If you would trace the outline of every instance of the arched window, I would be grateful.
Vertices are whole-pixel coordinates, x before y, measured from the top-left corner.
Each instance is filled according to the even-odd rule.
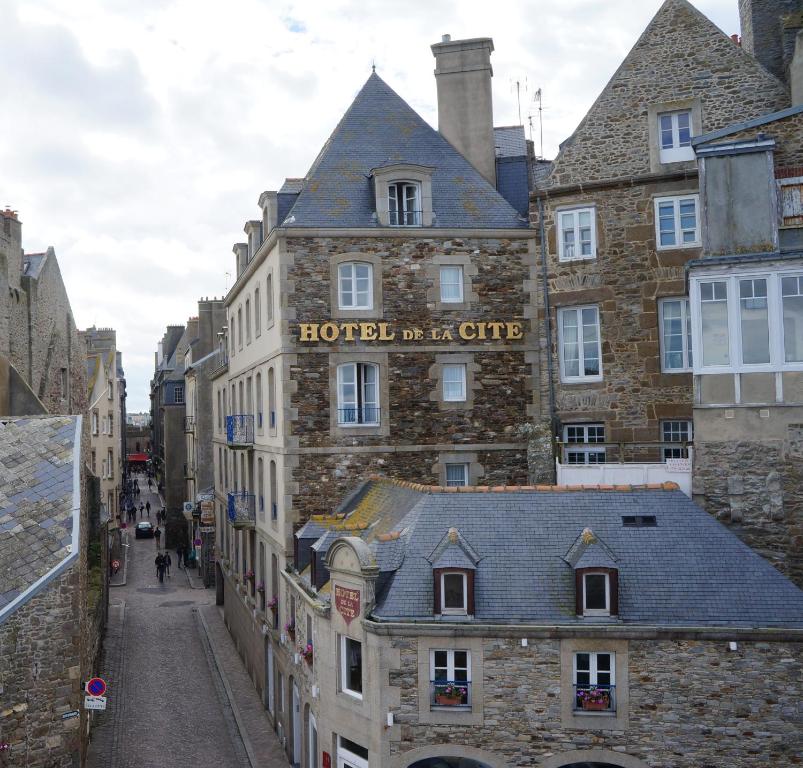
[[[255,336],[258,337],[261,335],[261,296],[259,287],[256,287],[254,294],[254,328]]]
[[[263,393],[261,373],[257,373],[256,378],[256,423],[257,429],[261,432],[263,428]]]
[[[246,344],[251,344],[251,318],[250,299],[246,299],[245,306],[246,335]]]
[[[272,459],[269,464],[269,486],[271,510],[271,520],[276,521],[278,517],[277,478],[276,473],[276,462]]]
[[[268,370],[268,391],[269,427],[271,434],[275,434],[277,427],[276,402],[275,387],[275,379],[274,368],[270,367]]]
[[[264,496],[264,474],[263,459],[260,457],[257,462],[257,491],[258,497],[257,501],[260,521],[264,521],[265,517]]]
[[[237,312],[237,330],[238,334],[237,338],[238,348],[241,349],[243,348],[243,331],[242,312],[242,308],[240,307]]]
[[[266,295],[266,316],[267,322],[272,322],[274,312],[273,305],[273,293],[272,274],[268,274],[267,278]]]

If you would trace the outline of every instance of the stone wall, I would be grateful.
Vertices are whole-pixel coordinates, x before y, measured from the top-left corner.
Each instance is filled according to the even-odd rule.
[[[800,753],[803,716],[797,702],[797,682],[803,670],[801,642],[739,642],[737,651],[729,652],[726,641],[657,640],[624,640],[629,670],[627,696],[618,691],[619,706],[627,708],[625,729],[611,730],[612,719],[598,715],[598,727],[578,727],[561,712],[562,688],[561,667],[569,656],[561,654],[561,640],[533,640],[523,649],[518,639],[484,638],[482,642],[482,714],[481,721],[459,726],[456,712],[444,713],[442,722],[421,723],[418,698],[429,694],[418,690],[418,639],[397,637],[392,643],[400,651],[400,669],[390,672],[390,685],[399,690],[398,730],[390,739],[392,765],[408,766],[404,753],[414,750],[438,750],[438,754],[467,755],[472,750],[480,750],[506,765],[543,765],[548,758],[559,762],[560,753],[582,752],[622,756],[624,766],[635,764],[665,768],[711,768],[724,765],[740,767],[794,762]],[[593,640],[601,650],[605,641]],[[617,665],[625,661],[617,651]],[[471,660],[475,670],[480,659]]]

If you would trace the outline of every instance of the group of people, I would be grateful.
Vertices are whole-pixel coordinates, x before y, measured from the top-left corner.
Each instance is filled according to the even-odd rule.
[[[157,571],[157,576],[160,583],[163,583],[165,572],[166,572],[169,579],[170,575],[170,568],[173,562],[168,551],[164,553],[158,553],[155,559],[155,563]],[[157,540],[157,547],[158,545],[158,538]]]

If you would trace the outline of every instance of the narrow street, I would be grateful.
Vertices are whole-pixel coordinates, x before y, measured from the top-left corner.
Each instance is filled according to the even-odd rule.
[[[89,761],[90,768],[157,768],[190,764],[220,768],[239,768],[250,765],[198,609],[214,603],[214,590],[193,589],[185,571],[178,568],[175,551],[170,575],[160,585],[154,564],[157,548],[154,539],[135,539],[133,526],[129,526],[126,585],[111,588],[109,622],[99,674],[107,680],[108,711],[95,713]],[[147,492],[147,482],[139,475],[142,492],[138,501],[151,501],[150,521],[155,525],[160,502],[157,494]]]

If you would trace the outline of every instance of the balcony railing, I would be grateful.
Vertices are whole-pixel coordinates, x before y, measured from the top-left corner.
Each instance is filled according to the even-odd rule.
[[[184,416],[184,429],[185,433],[191,433],[195,431],[195,416]]]
[[[430,707],[471,708],[471,681],[459,681],[437,680],[435,681],[430,681]],[[449,688],[454,689],[450,692]]]
[[[616,713],[616,696],[615,685],[605,685],[575,684],[574,689],[574,711],[585,713],[593,712]]]
[[[338,409],[338,424],[347,426],[358,425],[365,425],[374,426],[380,424],[380,410],[378,407],[366,406],[353,406],[355,407],[342,408]]]
[[[228,493],[228,516],[229,520],[235,528],[251,528],[255,526],[255,496],[244,491],[240,492]]]
[[[401,211],[391,210],[389,213],[389,224],[392,226],[421,226],[422,218],[422,211],[418,210],[413,210]]]
[[[227,444],[233,448],[249,448],[253,446],[254,438],[254,416],[247,414],[226,416]]]

